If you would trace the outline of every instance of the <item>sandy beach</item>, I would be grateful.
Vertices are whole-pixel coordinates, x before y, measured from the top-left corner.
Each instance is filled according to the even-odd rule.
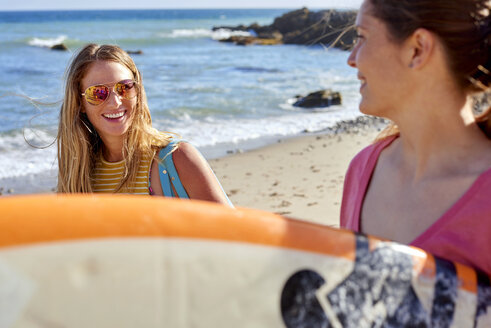
[[[277,213],[285,216],[314,222],[335,227],[339,226],[339,214],[345,173],[352,158],[363,148],[371,143],[381,128],[381,124],[370,118],[362,118],[356,122],[344,122],[336,128],[325,134],[305,136],[284,140],[279,140],[276,144],[247,152],[216,159],[209,161],[211,165],[235,206],[255,208]]]

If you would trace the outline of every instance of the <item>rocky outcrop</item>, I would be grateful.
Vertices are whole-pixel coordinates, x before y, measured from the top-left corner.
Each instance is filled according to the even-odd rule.
[[[297,96],[297,101],[292,106],[307,108],[311,108],[328,107],[334,105],[340,105],[342,101],[341,93],[337,92],[333,92],[332,90],[326,89],[328,90],[322,90],[315,92],[311,93],[304,97],[300,96]]]
[[[356,18],[356,11],[348,11],[326,10],[316,12],[312,12],[305,8],[286,13],[275,19],[272,25],[262,26],[255,23],[249,26],[241,25],[234,27],[227,26],[215,27],[212,29],[216,30],[221,28],[233,31],[253,31],[256,36],[240,36],[221,41],[250,44],[295,44],[309,45],[320,44],[348,50],[352,48],[355,38],[355,32],[352,27]],[[270,40],[264,43],[261,43],[261,40]]]

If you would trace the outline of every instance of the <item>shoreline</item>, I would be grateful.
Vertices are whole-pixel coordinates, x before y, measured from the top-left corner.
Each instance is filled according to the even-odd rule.
[[[208,161],[234,205],[238,207],[249,207],[268,211],[294,218],[332,226],[338,225],[344,177],[350,161],[360,150],[370,144],[378,133],[385,125],[384,121],[376,117],[361,116],[354,120],[343,121],[321,131],[307,132],[303,135],[270,139],[273,143],[253,149],[229,144],[225,152],[223,148],[214,151],[228,154],[211,160],[207,155]],[[34,193],[49,193],[55,190],[57,173],[54,169],[46,172],[32,175],[6,178],[0,180],[0,195],[7,196]],[[253,144],[261,144],[261,141],[254,141]],[[210,154],[205,149],[204,154]]]
[[[343,122],[329,133],[301,136],[280,141],[275,144],[246,152],[211,160],[209,162],[225,190],[236,207],[249,207],[276,213],[284,216],[339,228],[339,215],[345,174],[352,158],[361,150],[371,143],[382,128],[382,124],[370,124],[376,119],[364,118],[359,120]]]

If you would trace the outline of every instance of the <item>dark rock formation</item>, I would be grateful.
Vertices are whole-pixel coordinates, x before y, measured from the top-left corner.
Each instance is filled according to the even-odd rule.
[[[286,13],[275,19],[272,25],[265,26],[261,26],[256,23],[249,26],[240,25],[235,27],[225,26],[212,28],[215,30],[222,28],[234,31],[253,31],[258,36],[250,37],[236,37],[241,43],[250,44],[298,44],[307,45],[320,44],[348,50],[352,48],[356,35],[352,27],[356,18],[356,11],[348,11],[326,10],[316,12],[312,12],[305,8]],[[245,38],[252,38],[252,41],[244,41]],[[260,42],[264,39],[269,41],[265,43]],[[228,39],[228,42],[239,42]]]
[[[58,44],[51,46],[52,51],[53,50],[64,51],[68,51],[68,47],[62,43],[60,44]]]
[[[341,93],[337,92],[334,92],[328,89],[326,90],[322,90],[309,94],[305,97],[297,96],[297,101],[293,105],[293,106],[306,108],[327,107],[334,105],[340,105],[342,101]]]
[[[139,55],[143,54],[143,51],[141,50],[128,50],[126,51],[128,54],[132,54]]]

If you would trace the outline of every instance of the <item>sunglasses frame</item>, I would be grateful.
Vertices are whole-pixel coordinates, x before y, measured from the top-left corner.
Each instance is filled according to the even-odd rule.
[[[134,97],[130,98],[126,98],[119,94],[116,90],[116,86],[119,84],[124,84],[123,81],[130,81],[134,83],[134,87],[138,87],[138,83],[136,80],[130,79],[125,79],[114,83],[111,88],[111,84],[98,84],[92,85],[86,88],[84,92],[82,93],[81,94],[90,105],[95,106],[99,106],[103,104],[110,96],[112,92],[113,92],[120,97],[124,99],[133,99]],[[109,91],[108,95],[107,96],[101,103],[97,104],[93,104],[87,99],[87,95],[86,93],[89,88],[95,87],[99,87],[102,86],[106,87]],[[137,92],[138,94],[138,89]],[[137,96],[136,94],[135,97]]]

